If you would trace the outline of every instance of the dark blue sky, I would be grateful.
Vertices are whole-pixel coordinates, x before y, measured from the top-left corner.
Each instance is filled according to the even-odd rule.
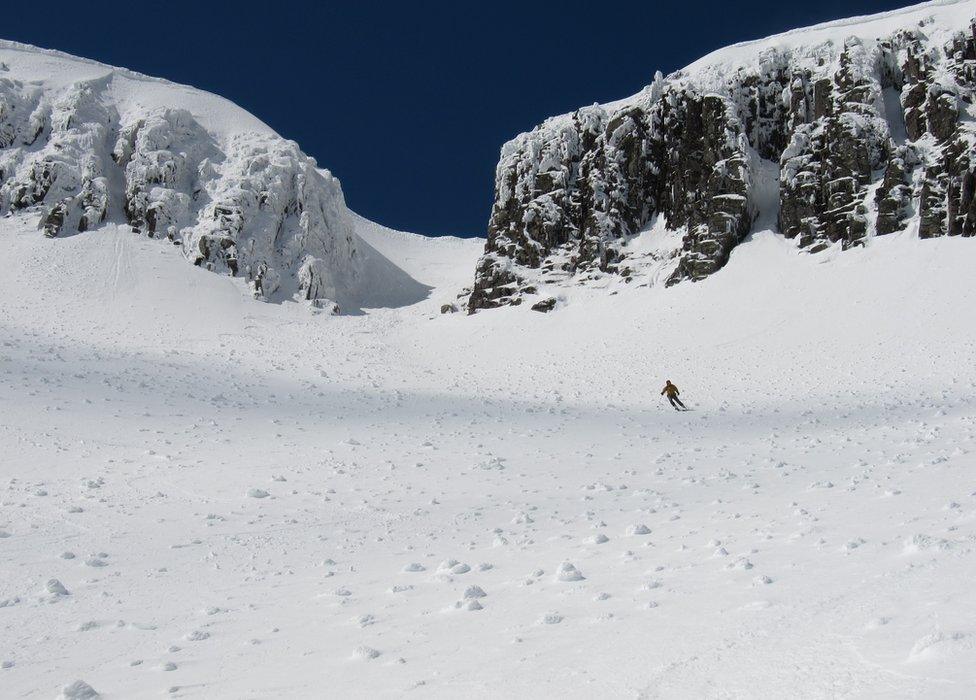
[[[3,11],[2,37],[57,49],[209,90],[236,102],[291,139],[341,179],[349,206],[390,227],[430,234],[483,235],[492,200],[495,162],[502,142],[551,115],[632,94],[651,81],[655,69],[667,73],[718,47],[821,21],[895,8],[910,3],[879,0],[819,0],[801,3],[780,0],[665,2],[618,0],[607,2],[545,2],[494,0],[479,2],[276,2],[266,3],[146,2],[71,2],[17,3]]]

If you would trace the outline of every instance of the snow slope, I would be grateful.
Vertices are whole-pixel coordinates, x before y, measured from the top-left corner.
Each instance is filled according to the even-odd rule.
[[[80,679],[108,698],[433,697],[972,697],[976,681],[976,603],[970,589],[976,569],[976,501],[972,478],[976,448],[976,291],[970,283],[976,249],[961,239],[919,240],[896,233],[865,249],[803,257],[774,233],[758,233],[733,251],[736,264],[695,286],[572,288],[558,312],[540,316],[514,307],[474,316],[437,313],[479,253],[477,243],[430,240],[359,224],[368,244],[432,291],[419,303],[352,316],[312,315],[299,303],[261,304],[238,281],[186,265],[176,250],[110,225],[90,235],[47,240],[37,234],[35,217],[15,216],[0,224],[0,603],[0,685],[3,697],[48,698]],[[667,377],[678,385],[692,412],[673,412],[657,393]]]

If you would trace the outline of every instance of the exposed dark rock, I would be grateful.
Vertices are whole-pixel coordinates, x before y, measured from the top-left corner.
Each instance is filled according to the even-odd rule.
[[[39,225],[45,236],[51,238],[55,237],[62,231],[68,212],[68,207],[71,200],[65,200],[55,204],[40,220]]]
[[[531,310],[545,313],[554,309],[556,305],[557,301],[553,296],[540,301],[532,305]]]
[[[781,159],[779,228],[787,238],[797,238],[801,247],[809,247],[815,252],[839,240],[845,249],[860,244],[867,232],[866,209],[863,203],[872,174],[888,157],[890,138],[886,121],[878,114],[876,106],[880,101],[880,85],[877,79],[861,73],[862,62],[855,59],[865,49],[857,40],[846,45],[840,57],[840,67],[829,87],[830,98],[825,98],[815,110],[815,120],[798,128]],[[829,92],[822,79],[814,91]]]
[[[667,284],[671,285],[684,280],[700,280],[724,266],[732,249],[748,231],[752,221],[752,212],[748,203],[747,155],[743,150],[734,122],[730,120],[725,99],[712,95],[689,103],[691,112],[679,117],[685,124],[679,143],[667,150],[674,155],[666,171],[681,184],[677,189],[673,185],[665,194],[662,205],[669,224],[675,227],[684,226],[687,230],[682,243],[683,253]],[[671,115],[665,115],[663,124],[668,125]],[[687,192],[696,192],[696,197],[686,197]],[[674,127],[665,133],[675,133]]]
[[[877,211],[876,231],[878,235],[888,234],[902,229],[910,212],[912,195],[908,174],[917,161],[914,151],[906,147],[899,147],[893,151],[889,159],[882,182],[875,196]]]

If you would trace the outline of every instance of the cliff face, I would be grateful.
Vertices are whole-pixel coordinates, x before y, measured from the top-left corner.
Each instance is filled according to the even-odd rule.
[[[342,299],[361,282],[361,254],[338,181],[303,154],[295,143],[285,140],[246,113],[215,96],[80,59],[13,44],[0,44],[0,213],[37,209],[44,234],[54,237],[89,231],[106,222],[130,224],[136,233],[172,241],[196,264],[218,272],[245,277],[256,295],[267,299],[297,298],[332,307],[329,301]]]
[[[727,264],[731,251],[755,227],[774,228],[804,251],[864,245],[872,237],[911,228],[922,238],[946,235],[972,236],[976,230],[973,159],[976,109],[976,3],[964,2],[924,7],[812,28],[722,50],[666,78],[660,75],[638,95],[613,105],[588,107],[550,120],[504,145],[496,172],[496,190],[484,256],[478,261],[469,312],[548,296],[561,285],[585,283],[608,273],[645,283],[652,265],[665,285],[701,280]],[[654,255],[636,254],[628,246],[637,234],[652,230],[663,242]],[[668,245],[668,230],[680,236],[680,245]]]

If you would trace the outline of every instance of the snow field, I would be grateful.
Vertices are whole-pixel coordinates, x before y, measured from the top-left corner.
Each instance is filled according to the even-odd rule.
[[[250,299],[238,281],[188,266],[171,247],[110,227],[64,239],[43,239],[28,219],[0,221],[0,388],[0,562],[0,680],[13,697],[85,697],[87,686],[107,697],[393,697],[409,692],[427,697],[624,696],[971,696],[976,650],[972,582],[976,422],[972,270],[976,252],[967,241],[892,235],[861,251],[802,256],[775,234],[759,233],[735,251],[736,263],[704,283],[668,288],[569,289],[563,307],[548,316],[517,307],[470,317],[437,313],[455,287],[446,270],[471,269],[480,242],[433,241],[373,229],[374,247],[433,291],[420,304],[350,316],[312,315],[299,304],[266,304]],[[695,412],[675,413],[657,393],[669,377]]]

